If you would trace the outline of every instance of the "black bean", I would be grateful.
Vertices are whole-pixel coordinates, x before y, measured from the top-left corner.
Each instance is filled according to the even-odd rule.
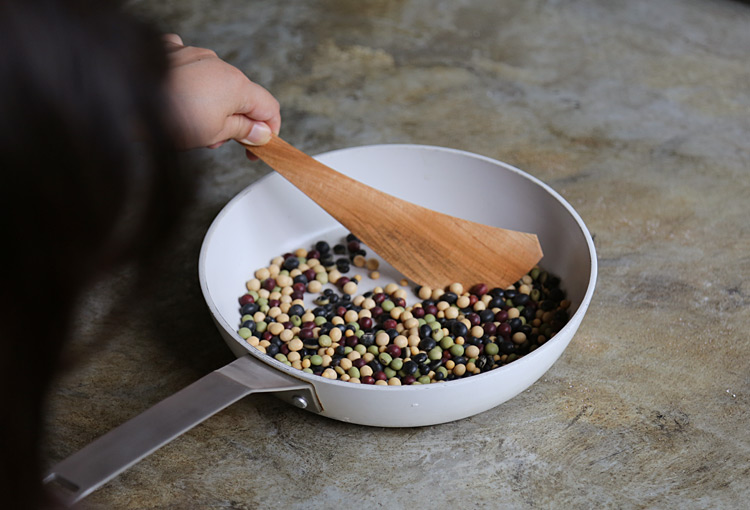
[[[518,331],[519,329],[523,324],[523,323],[520,318],[514,318],[507,321],[511,328],[511,331],[514,332]]]
[[[282,267],[288,271],[291,271],[299,267],[299,260],[296,256],[292,256],[290,257],[289,257],[283,262]]]
[[[430,369],[434,371],[442,365],[443,361],[442,359],[437,359],[439,360],[434,360],[429,362],[429,365]]]
[[[500,352],[504,354],[511,354],[516,352],[516,344],[510,340],[506,339],[501,339],[499,337],[497,342]]]
[[[368,347],[374,344],[375,336],[376,335],[372,332],[365,332],[360,338],[360,343],[366,347]]]
[[[512,301],[515,306],[524,306],[529,302],[530,298],[528,294],[520,293],[517,294],[517,295],[513,297]]]
[[[330,252],[330,245],[325,241],[318,241],[315,245],[315,249],[322,255],[324,255]]]
[[[427,359],[428,357],[426,353],[422,352],[421,352],[411,357],[414,362],[419,363],[424,363]]]
[[[342,258],[340,258],[336,260],[336,267],[340,273],[348,273],[350,270],[350,263],[348,259]]]
[[[322,335],[327,334],[331,331],[334,326],[332,323],[328,322],[321,324],[319,331],[319,335]]]
[[[505,304],[504,298],[500,297],[495,297],[497,298],[492,298],[488,304],[488,309],[499,308],[503,307]]]
[[[441,301],[444,301],[450,304],[455,304],[456,300],[457,301],[458,297],[455,293],[451,292],[445,292],[440,298]]]
[[[481,323],[492,322],[494,321],[494,311],[493,313],[491,309],[484,309],[486,310],[482,310],[479,314],[480,318]]]
[[[272,345],[277,345],[275,346],[280,347],[283,345],[283,341],[277,336],[273,336],[269,341]]]
[[[302,305],[296,304],[290,307],[288,311],[288,315],[291,316],[299,316],[301,317],[305,312],[304,308]]]
[[[255,303],[248,303],[244,305],[243,305],[240,310],[242,315],[252,315],[259,311],[259,306]]]
[[[416,373],[418,369],[418,366],[416,362],[413,359],[404,363],[402,368],[403,372],[407,375],[412,375]]]
[[[241,327],[242,327],[252,330],[250,331],[255,331],[256,329],[256,324],[254,320],[248,320],[244,322],[243,322]]]
[[[504,296],[504,289],[498,288],[497,287],[490,290],[489,293],[493,298],[501,298],[501,300]]]
[[[466,337],[468,333],[468,329],[466,325],[462,322],[457,321],[452,325],[451,331],[455,337]]]
[[[492,369],[494,364],[494,360],[491,356],[481,355],[476,359],[475,365],[480,371],[484,372],[488,371]]]
[[[432,332],[433,332],[432,328],[427,324],[424,324],[420,326],[419,330],[419,334],[420,338],[427,338],[432,336]]]
[[[419,344],[419,349],[428,352],[432,349],[437,345],[436,341],[430,337],[421,340]]]

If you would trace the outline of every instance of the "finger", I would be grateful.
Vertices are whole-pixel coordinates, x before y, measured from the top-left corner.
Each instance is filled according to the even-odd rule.
[[[270,128],[267,124],[260,122],[255,122],[249,132],[241,141],[244,143],[251,145],[264,145],[270,141],[272,136],[272,132]]]
[[[270,128],[266,123],[253,121],[244,115],[232,115],[225,120],[224,127],[218,136],[218,140],[233,139],[237,140],[249,145],[263,145],[270,141],[272,132]]]
[[[245,104],[240,107],[236,113],[242,113],[250,119],[254,121],[260,121],[268,125],[273,133],[278,134],[280,129],[281,121],[279,101],[269,92],[261,86],[247,79],[242,95],[245,99]]]
[[[182,39],[178,34],[171,33],[162,35],[162,40],[169,45],[185,46]]]

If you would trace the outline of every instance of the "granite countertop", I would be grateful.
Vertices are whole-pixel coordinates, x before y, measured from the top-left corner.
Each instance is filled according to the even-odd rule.
[[[741,508],[750,500],[750,286],[750,233],[748,226],[750,191],[750,4],[736,1],[454,0],[386,0],[299,2],[224,0],[142,0],[131,5],[196,46],[209,47],[273,92],[282,104],[284,138],[310,153],[377,143],[419,143],[463,149],[514,164],[552,186],[576,208],[594,236],[599,258],[599,281],[591,305],[576,336],[556,364],[528,390],[497,408],[458,422],[416,429],[381,429],[342,423],[296,409],[270,396],[252,396],[223,411],[117,477],[85,500],[95,508],[286,508]],[[236,145],[195,152],[188,156],[201,171],[202,189],[158,282],[146,298],[126,306],[113,300],[133,279],[127,268],[98,286],[84,308],[71,352],[77,363],[55,386],[50,403],[46,454],[52,463],[233,358],[212,323],[200,292],[197,275],[198,250],[207,226],[228,199],[269,170],[260,163],[249,163]]]

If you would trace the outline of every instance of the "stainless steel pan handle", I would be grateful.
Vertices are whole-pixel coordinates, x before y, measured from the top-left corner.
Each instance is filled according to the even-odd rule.
[[[56,481],[52,486],[61,501],[69,506],[79,501],[120,473],[161,447],[223,409],[249,394],[257,392],[279,392],[281,397],[297,406],[319,413],[321,408],[312,386],[308,383],[278,371],[246,354],[231,363],[209,374],[97,439],[53,467],[44,479],[45,485]]]

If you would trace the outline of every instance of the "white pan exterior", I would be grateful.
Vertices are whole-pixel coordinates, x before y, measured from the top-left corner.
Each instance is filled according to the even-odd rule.
[[[258,360],[294,377],[310,382],[314,386],[325,416],[343,421],[375,426],[396,427],[422,426],[447,422],[467,417],[495,407],[526,389],[542,376],[559,357],[574,335],[590,303],[596,282],[597,266],[594,244],[581,218],[565,200],[542,182],[507,164],[458,150],[419,145],[375,145],[340,150],[319,155],[317,159],[337,170],[387,193],[438,211],[485,224],[538,234],[545,255],[540,264],[546,269],[559,276],[571,302],[571,320],[555,337],[533,352],[508,365],[477,376],[445,383],[396,387],[355,384],[329,380],[288,367],[251,347],[236,333],[240,317],[237,298],[245,292],[245,283],[256,269],[267,265],[272,258],[323,238],[331,240],[346,232],[333,218],[276,173],[266,176],[244,190],[228,203],[212,224],[203,243],[199,265],[200,281],[205,298],[222,337],[237,357],[249,353]]]

